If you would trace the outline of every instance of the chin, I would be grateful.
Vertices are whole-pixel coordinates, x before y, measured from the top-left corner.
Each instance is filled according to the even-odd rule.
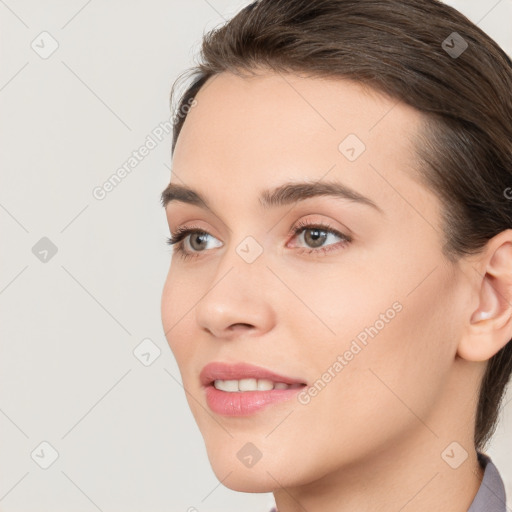
[[[212,464],[212,468],[218,480],[226,487],[234,491],[248,493],[269,493],[276,489],[281,481],[280,475],[270,472],[274,478],[273,478],[262,468],[258,469],[254,468],[250,469],[233,467],[229,470],[225,471],[226,466],[222,464],[218,465]]]

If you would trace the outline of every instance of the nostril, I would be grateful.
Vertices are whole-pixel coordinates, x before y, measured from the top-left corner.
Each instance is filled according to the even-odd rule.
[[[234,330],[241,328],[246,328],[246,327],[250,328],[254,327],[250,324],[244,323],[237,323],[230,326],[229,329]]]

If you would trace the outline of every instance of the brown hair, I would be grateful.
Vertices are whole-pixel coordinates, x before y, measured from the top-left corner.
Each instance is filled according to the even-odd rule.
[[[512,184],[512,62],[498,44],[458,11],[436,0],[259,0],[248,5],[226,24],[204,35],[199,63],[185,73],[194,75],[192,82],[181,96],[177,106],[172,144],[172,155],[191,102],[208,79],[222,72],[252,72],[261,67],[278,72],[308,73],[312,76],[348,78],[410,105],[424,113],[425,124],[417,137],[417,152],[422,164],[418,176],[439,195],[443,205],[444,254],[453,262],[463,255],[479,253],[490,238],[512,226],[512,203],[505,192]],[[512,371],[512,342],[508,344],[490,359],[481,385],[475,425],[475,447],[481,451],[495,431],[501,403]],[[173,85],[171,93],[171,110],[177,86],[185,76],[181,75]]]

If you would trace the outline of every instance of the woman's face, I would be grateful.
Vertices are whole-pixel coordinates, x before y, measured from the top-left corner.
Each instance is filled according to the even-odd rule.
[[[162,295],[162,325],[179,367],[189,405],[203,436],[212,468],[225,486],[241,491],[264,492],[279,487],[303,484],[376,457],[420,446],[436,447],[436,457],[453,439],[448,420],[459,406],[456,354],[466,287],[458,269],[442,256],[441,213],[439,199],[414,177],[418,166],[410,137],[420,125],[421,115],[409,106],[366,91],[352,81],[306,78],[268,73],[250,79],[224,73],[209,81],[196,96],[197,104],[191,108],[175,148],[171,184],[191,188],[205,201],[189,201],[192,195],[168,201],[166,213],[170,230],[193,227],[200,232],[184,237],[183,248],[190,257],[174,254]],[[230,368],[224,373],[200,372],[210,363],[255,365],[282,377]],[[305,191],[327,184],[340,184],[353,195],[314,195]],[[298,383],[295,388],[253,391],[258,375],[262,389],[280,380]],[[284,192],[270,198],[274,190],[298,182],[307,184],[290,195]],[[241,380],[244,391],[232,391],[238,382],[211,384],[213,379],[224,381]]]

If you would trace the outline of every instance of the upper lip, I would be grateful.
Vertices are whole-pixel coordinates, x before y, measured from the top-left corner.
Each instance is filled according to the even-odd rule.
[[[234,363],[212,362],[203,367],[200,373],[200,381],[203,386],[207,386],[213,383],[214,380],[236,380],[253,378],[258,379],[267,379],[276,382],[280,382],[288,384],[292,384],[296,383],[305,384],[302,380],[291,377],[278,374],[265,368],[245,363]]]

